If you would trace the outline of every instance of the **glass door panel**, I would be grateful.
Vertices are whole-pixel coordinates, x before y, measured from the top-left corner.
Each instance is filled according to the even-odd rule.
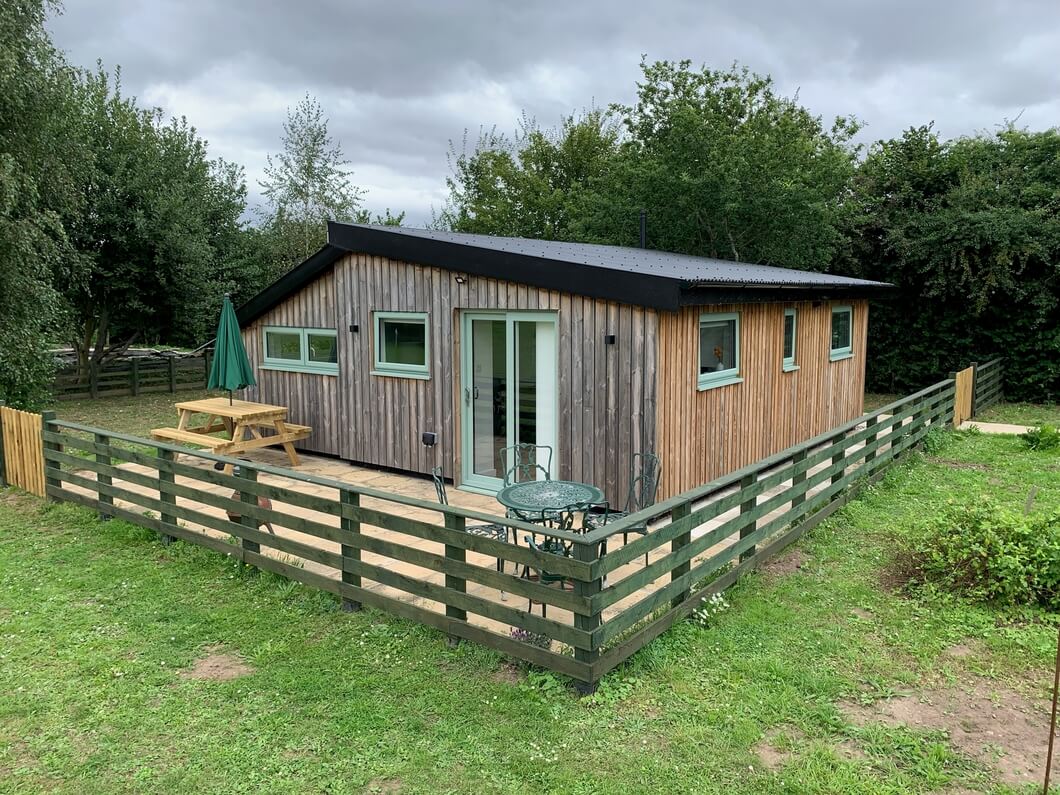
[[[501,488],[509,462],[505,461],[503,449],[518,443],[543,445],[553,448],[551,460],[546,451],[540,451],[536,462],[543,468],[555,469],[557,379],[556,328],[554,315],[539,313],[465,313],[463,329],[464,348],[462,389],[463,485],[494,492]]]

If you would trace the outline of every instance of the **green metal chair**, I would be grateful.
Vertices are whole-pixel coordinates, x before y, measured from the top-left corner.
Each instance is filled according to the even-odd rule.
[[[551,446],[528,443],[520,443],[508,447],[502,448],[501,453],[505,468],[504,481],[504,486],[509,486],[515,483],[539,479],[539,474],[543,474],[545,480],[551,480],[551,469],[553,450]],[[540,462],[543,455],[544,463]]]
[[[489,538],[508,543],[509,528],[495,524],[466,525],[464,531],[469,534]],[[449,506],[445,482],[442,473],[442,468],[438,466],[432,469],[431,473],[439,504]],[[504,559],[499,556],[496,560],[497,572],[504,573]],[[501,598],[506,599],[505,591],[501,591]]]
[[[608,503],[579,503],[566,506],[562,508],[542,511],[536,521],[551,528],[578,533],[591,529],[588,517],[595,512],[606,517],[608,513]],[[571,557],[573,544],[555,537],[546,537],[540,543],[531,535],[523,537],[530,548],[540,552]],[[526,579],[535,573],[539,582],[547,585],[558,584],[562,589],[568,577],[528,564],[524,568],[522,575]],[[542,602],[542,617],[547,615],[547,605]],[[533,599],[528,599],[528,611],[532,609]]]
[[[501,452],[503,464],[505,468],[503,483],[505,487],[521,482],[539,479],[539,475],[543,474],[543,480],[551,480],[552,447],[530,443],[521,443],[502,448]],[[506,517],[519,519],[523,521],[540,523],[541,516],[509,508],[506,513]],[[540,463],[543,455],[545,464]]]
[[[661,474],[661,465],[657,456],[652,453],[636,453],[632,459],[628,495],[625,510],[605,513],[601,516],[592,514],[587,515],[586,519],[590,526],[596,528],[618,520],[650,506],[655,503]],[[629,528],[623,532],[623,544],[628,543],[628,533],[646,534],[648,530],[647,524],[643,523]],[[648,566],[648,553],[645,552],[645,566]]]

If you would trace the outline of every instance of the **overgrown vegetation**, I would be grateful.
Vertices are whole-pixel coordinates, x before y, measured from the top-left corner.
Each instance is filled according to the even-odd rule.
[[[1040,426],[1031,428],[1020,436],[1030,449],[1040,451],[1048,451],[1060,449],[1060,430],[1053,426],[1048,424],[1044,424]]]
[[[79,792],[87,785],[104,792],[171,793],[214,791],[596,792],[843,793],[866,795],[938,791],[997,791],[996,752],[971,758],[937,728],[850,719],[850,703],[866,711],[933,681],[980,681],[1003,699],[1020,692],[1040,705],[1050,684],[1057,615],[1034,607],[1011,609],[979,604],[936,588],[896,592],[888,562],[893,548],[951,499],[969,501],[988,491],[1004,509],[1020,510],[1030,486],[1039,486],[1036,513],[1060,510],[1060,475],[1014,437],[957,434],[934,456],[898,467],[799,543],[802,564],[790,573],[750,576],[725,594],[728,610],[711,611],[705,626],[683,621],[606,678],[594,698],[579,700],[561,677],[520,666],[469,642],[449,649],[440,633],[373,611],[341,614],[333,598],[264,573],[255,575],[205,549],[179,543],[164,548],[150,533],[69,505],[52,506],[9,492],[0,493],[0,723],[0,790]],[[782,756],[770,763],[759,748],[780,733]],[[1043,741],[1047,721],[1026,744],[1036,749]],[[211,674],[204,660],[230,664]]]
[[[987,498],[979,498],[967,504],[949,504],[924,522],[906,542],[903,560],[908,575],[920,584],[943,589],[973,600],[1011,607],[1038,605],[1055,610],[1060,609],[1060,512],[1023,514]]]

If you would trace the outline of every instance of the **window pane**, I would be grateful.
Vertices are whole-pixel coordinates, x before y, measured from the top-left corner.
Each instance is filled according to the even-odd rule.
[[[301,335],[295,331],[266,331],[266,358],[296,361],[301,361]]]
[[[720,321],[702,321],[700,328],[700,374],[736,369],[736,321],[731,319]]]
[[[308,332],[308,362],[337,364],[337,340],[336,335]]]
[[[795,318],[793,314],[786,314],[784,320],[784,346],[783,355],[785,359],[794,359],[794,334]]]
[[[426,366],[426,326],[423,320],[406,320],[384,319],[381,323],[382,344],[380,350],[382,361],[387,363]]]
[[[831,346],[832,350],[842,349],[851,347],[851,313],[847,310],[837,311],[832,313],[832,337]]]

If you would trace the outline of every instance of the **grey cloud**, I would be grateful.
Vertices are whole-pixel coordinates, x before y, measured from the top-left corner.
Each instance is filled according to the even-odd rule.
[[[815,0],[715,4],[685,0],[670,2],[480,2],[465,0],[382,3],[328,1],[312,3],[113,0],[109,3],[73,2],[50,26],[57,42],[78,63],[122,64],[126,89],[194,122],[220,156],[246,164],[252,197],[266,152],[277,150],[284,110],[307,92],[318,97],[331,118],[331,127],[368,191],[368,205],[377,210],[392,199],[407,199],[410,222],[423,223],[443,195],[448,142],[487,125],[512,130],[522,110],[549,126],[571,111],[633,99],[641,52],[651,58],[686,58],[721,68],[735,61],[773,75],[784,92],[800,91],[800,100],[825,118],[851,112],[869,123],[864,140],[896,134],[906,127],[935,120],[943,134],[958,135],[989,128],[1024,111],[1021,122],[1042,128],[1060,119],[1060,84],[1052,61],[1060,45],[1060,5],[1053,0],[959,2]]]

